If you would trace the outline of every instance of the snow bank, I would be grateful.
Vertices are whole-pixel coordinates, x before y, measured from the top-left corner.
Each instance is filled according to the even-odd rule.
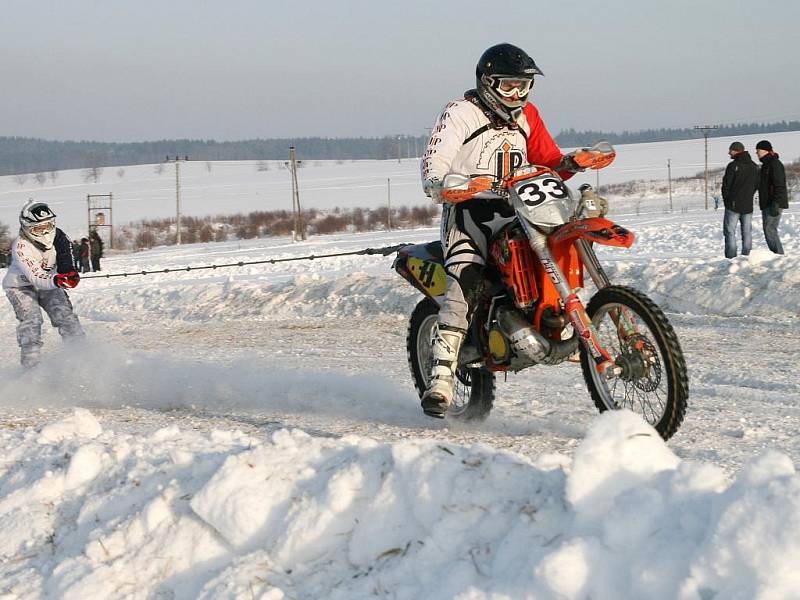
[[[99,321],[130,321],[147,316],[196,321],[263,321],[409,314],[422,295],[391,269],[393,256],[350,256],[321,259],[211,271],[158,273],[136,278],[86,281],[71,295],[80,316]],[[671,312],[720,316],[752,316],[783,319],[796,318],[800,311],[800,296],[796,293],[800,280],[800,215],[790,212],[782,216],[781,231],[787,255],[778,257],[764,248],[754,221],[754,248],[749,257],[723,258],[721,212],[705,211],[697,214],[653,216],[620,215],[618,221],[635,232],[638,240],[630,250],[597,246],[599,257],[614,282],[633,286],[651,296],[664,309]],[[293,246],[281,239],[256,240],[241,244],[234,242],[163,249],[116,258],[105,262],[113,272],[180,268],[184,266],[326,254],[407,242],[430,242],[438,234],[431,228],[412,231],[332,236]],[[14,320],[11,310],[0,305],[0,319]]]
[[[266,440],[230,430],[202,434],[171,427],[146,436],[92,430],[92,438],[78,433],[88,413],[81,412],[41,430],[0,430],[0,593],[9,598],[143,598],[147,597],[204,598],[460,598],[679,599],[793,597],[800,585],[800,480],[788,456],[772,452],[755,459],[730,482],[715,465],[679,461],[648,426],[628,412],[601,415],[572,460],[545,458],[537,464],[491,448],[415,440],[387,444],[360,437],[322,438],[283,429]],[[46,437],[43,430],[56,427],[76,435]]]
[[[382,275],[357,272],[340,276],[328,276],[317,274],[292,276],[277,282],[240,282],[223,278],[212,281],[169,283],[159,286],[128,287],[120,289],[110,289],[87,302],[76,302],[76,308],[88,317],[97,320],[122,320],[132,311],[142,314],[156,314],[172,318],[198,321],[247,319],[256,321],[269,320],[323,318],[391,314],[409,314],[421,297],[419,292],[398,275]]]
[[[408,315],[422,295],[396,274],[357,272],[332,279],[322,275],[291,277],[281,282],[197,282],[108,290],[106,294],[87,301],[77,300],[76,305],[80,312],[95,320],[122,320],[129,313],[168,315],[172,318],[201,321],[250,319],[256,321],[389,315]],[[778,256],[760,249],[748,257],[705,259],[672,258],[643,261],[627,261],[623,258],[608,265],[607,270],[614,282],[633,286],[651,296],[663,309],[671,312],[725,316],[796,317],[800,312],[800,297],[796,292],[800,283],[800,257]]]
[[[608,271],[613,281],[634,286],[647,294],[666,311],[699,315],[730,316],[754,316],[796,320],[800,310],[800,296],[796,293],[800,285],[800,257],[776,255],[766,250],[757,250],[749,256],[740,256],[732,260],[722,258],[701,260],[676,258],[659,261],[637,262],[617,261]]]

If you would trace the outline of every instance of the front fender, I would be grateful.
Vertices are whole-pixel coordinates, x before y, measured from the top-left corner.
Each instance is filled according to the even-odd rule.
[[[584,239],[598,244],[628,248],[635,242],[635,235],[630,231],[605,218],[599,217],[592,217],[568,223],[560,228],[548,238],[548,242],[551,246],[571,243],[578,239]]]

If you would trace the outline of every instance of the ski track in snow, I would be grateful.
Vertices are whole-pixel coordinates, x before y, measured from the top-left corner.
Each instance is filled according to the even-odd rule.
[[[0,304],[0,419],[0,528],[0,598],[85,597],[270,598],[484,598],[792,598],[798,592],[799,545],[800,378],[795,367],[800,308],[800,217],[794,204],[781,221],[786,257],[766,252],[758,218],[754,219],[754,251],[749,258],[722,259],[721,211],[634,215],[621,202],[611,217],[638,234],[632,250],[599,249],[612,281],[640,288],[661,305],[676,329],[690,368],[690,403],[685,422],[666,446],[630,413],[597,416],[576,364],[537,368],[499,380],[496,407],[485,422],[471,425],[428,419],[421,414],[405,360],[406,319],[420,295],[390,270],[391,257],[353,257],[82,282],[71,295],[89,335],[86,343],[64,344],[46,323],[44,363],[31,374],[17,368],[13,315],[7,303]],[[105,259],[103,268],[115,272],[318,254],[437,238],[432,229],[322,237],[296,244],[274,239],[166,248]]]

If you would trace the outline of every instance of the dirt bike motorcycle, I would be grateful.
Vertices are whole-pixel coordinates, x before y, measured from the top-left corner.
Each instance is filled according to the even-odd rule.
[[[538,365],[558,365],[578,353],[583,377],[594,403],[600,411],[627,408],[641,415],[667,441],[678,429],[687,411],[688,379],[684,357],[677,336],[662,310],[643,293],[630,287],[611,284],[592,247],[596,244],[628,248],[635,242],[633,233],[605,218],[598,217],[592,187],[584,185],[580,194],[569,189],[554,169],[527,164],[501,180],[488,176],[448,175],[444,180],[443,199],[453,202],[484,198],[510,203],[517,216],[491,240],[483,293],[458,358],[454,397],[446,415],[451,418],[480,419],[489,416],[495,396],[495,374],[516,372]],[[411,313],[406,340],[410,371],[420,398],[427,388],[431,364],[431,341],[446,283],[441,241],[408,246],[400,250],[392,267],[425,296]],[[601,143],[572,156],[579,168],[601,168],[611,162],[616,154],[608,143]],[[584,307],[586,273],[597,290]]]

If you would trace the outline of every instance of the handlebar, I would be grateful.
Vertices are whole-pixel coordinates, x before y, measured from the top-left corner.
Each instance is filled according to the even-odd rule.
[[[617,155],[610,143],[602,141],[595,144],[590,148],[583,148],[564,155],[560,164],[555,170],[549,167],[540,165],[528,165],[518,168],[506,177],[501,179],[491,175],[482,174],[474,175],[450,174],[446,175],[442,183],[442,200],[452,203],[458,203],[475,198],[507,198],[509,188],[523,180],[538,176],[548,172],[558,177],[557,170],[582,171],[587,169],[598,170],[611,164]]]

